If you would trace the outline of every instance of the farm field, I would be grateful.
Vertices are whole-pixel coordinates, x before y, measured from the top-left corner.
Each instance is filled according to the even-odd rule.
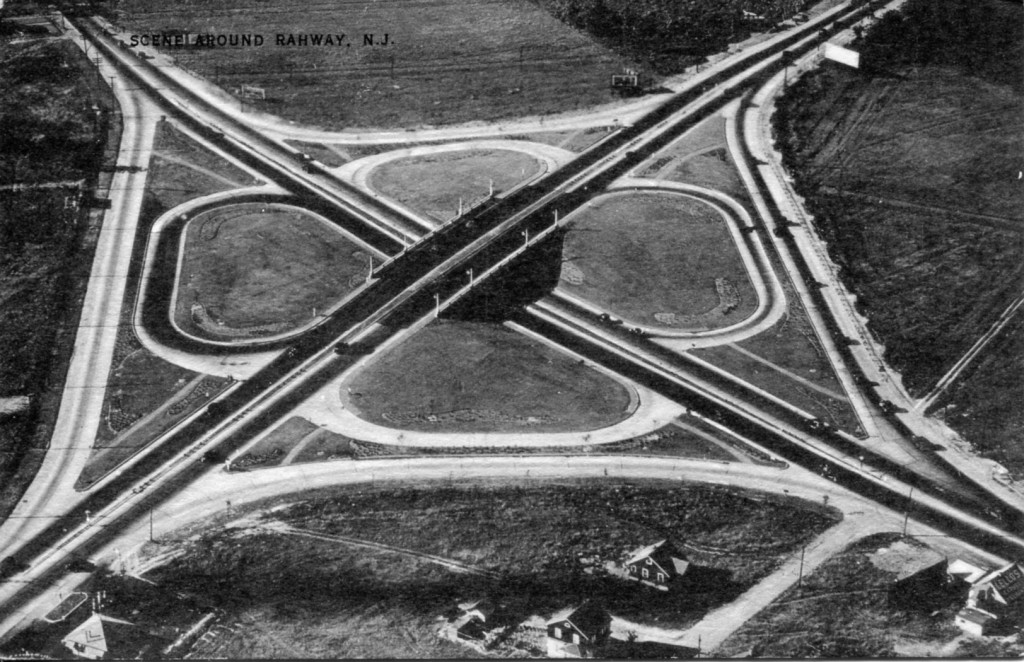
[[[277,204],[246,203],[226,206],[206,212],[188,222],[174,310],[175,320],[180,327],[204,336],[223,339],[277,334],[291,330],[312,319],[315,309],[321,312],[362,283],[369,267],[369,253],[326,222],[294,207]]]
[[[482,483],[325,490],[259,504],[171,535],[185,554],[146,575],[168,590],[196,593],[224,611],[225,632],[196,653],[204,657],[289,655],[299,657],[452,657],[462,650],[436,640],[437,617],[449,613],[460,600],[486,595],[503,605],[501,618],[515,624],[534,614],[545,616],[586,596],[602,600],[612,614],[666,627],[688,624],[767,574],[803,543],[835,523],[834,511],[810,502],[680,483],[606,481],[600,485],[550,482],[506,484]],[[665,593],[607,574],[603,565],[620,563],[632,549],[669,536],[681,546],[695,566],[690,583],[679,591]],[[346,537],[392,547],[394,551],[353,547],[336,540],[316,540],[294,532]],[[439,556],[475,570],[461,573],[411,556],[402,550]]]
[[[241,0],[169,4],[155,0],[122,0],[116,5],[127,12],[122,23],[136,34],[179,29],[194,33],[262,34],[266,42],[261,46],[171,51],[177,62],[231,92],[244,84],[264,87],[267,99],[246,101],[255,109],[304,124],[337,129],[439,125],[553,113],[613,101],[607,78],[631,63],[527,0],[471,0],[454,6],[442,0],[400,0],[386,3],[300,2],[296,0],[266,0],[257,7]],[[279,46],[274,42],[276,34],[322,33],[344,34],[343,46]],[[363,34],[373,34],[376,44],[388,33],[388,45],[363,45]]]
[[[470,149],[402,158],[382,163],[369,173],[368,184],[373,190],[439,222],[447,221],[458,213],[460,199],[467,206],[488,196],[492,181],[495,195],[499,195],[543,172],[547,166],[530,155],[519,151]]]
[[[874,334],[886,348],[886,357],[913,396],[923,396],[989,327],[1020,292],[1024,276],[1024,216],[1024,195],[1017,183],[1019,155],[1024,147],[1018,112],[1024,99],[1024,59],[1021,54],[1024,32],[1014,5],[986,0],[976,3],[909,1],[905,9],[913,18],[883,20],[858,44],[869,77],[829,66],[796,82],[779,104],[775,128],[787,163],[848,286],[854,292]],[[1009,461],[1019,476],[1023,466],[1018,455],[1020,381],[1005,377],[1010,388],[994,389],[984,382],[967,377],[956,397],[975,414],[987,413],[971,422],[950,414],[949,423],[986,454]],[[1019,364],[1018,343],[1005,342],[988,349],[1004,353],[978,359],[1008,365]]]
[[[432,432],[582,432],[609,426],[627,417],[636,406],[636,394],[617,380],[547,345],[495,324],[436,321],[361,369],[340,387],[344,405],[365,420],[387,427]]]
[[[757,297],[726,221],[713,207],[689,197],[665,192],[639,192],[605,197],[584,208],[569,225],[564,245],[560,287],[627,321],[653,327],[701,330],[725,327],[743,320],[756,310]]]
[[[744,625],[723,644],[716,654],[725,658],[751,651],[754,657],[790,658],[813,657],[844,658],[903,657],[920,658],[935,657],[961,659],[980,657],[1019,657],[1024,650],[1021,644],[966,636],[952,623],[959,606],[940,602],[918,611],[900,608],[888,601],[888,589],[897,574],[885,566],[883,555],[899,553],[899,549],[921,549],[921,542],[887,533],[865,537],[829,560],[804,579],[803,585],[790,588],[771,605]]]
[[[115,161],[120,134],[120,119],[114,99],[79,49],[65,41],[33,37],[13,38],[9,33],[0,38],[0,185],[0,240],[0,388],[0,517],[6,517],[40,466],[56,419],[102,217],[79,204],[93,185],[100,196],[112,177],[100,168]],[[33,188],[67,181],[68,188]],[[18,192],[8,189],[13,183],[27,186]]]

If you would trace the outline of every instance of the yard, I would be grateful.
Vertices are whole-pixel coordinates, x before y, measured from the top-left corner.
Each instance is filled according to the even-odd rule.
[[[757,297],[726,221],[714,208],[691,197],[667,192],[640,192],[610,195],[583,209],[570,224],[564,244],[562,272],[559,287],[596,305],[613,315],[634,323],[655,327],[699,330],[725,327],[743,320],[756,310]]]
[[[488,196],[492,182],[496,196],[544,171],[545,166],[528,154],[519,151],[470,149],[396,159],[374,167],[367,182],[374,190],[440,222],[449,220],[457,213],[461,199],[466,206]]]
[[[225,611],[224,629],[211,645],[195,651],[205,657],[453,657],[466,652],[436,639],[437,618],[449,612],[458,600],[486,594],[504,605],[505,618],[516,623],[535,613],[544,616],[586,597],[600,599],[615,615],[668,627],[691,623],[712,608],[732,599],[836,520],[827,508],[795,499],[779,499],[756,493],[676,483],[608,481],[600,485],[552,482],[505,485],[486,483],[326,490],[255,505],[255,509],[225,515],[172,537],[187,554],[147,575],[168,589],[197,593]],[[684,590],[665,593],[606,574],[604,563],[619,564],[632,549],[668,537],[678,542],[697,568]],[[348,543],[314,539],[281,530],[282,525],[319,535],[340,536],[392,547],[393,551],[353,547]],[[456,572],[403,551],[436,555],[470,567],[474,572]]]
[[[328,223],[297,208],[278,204],[247,203],[225,206],[202,214],[188,222],[174,315],[178,326],[203,337],[224,339],[254,337],[287,332],[311,320],[363,282],[370,263],[369,253]]]
[[[301,2],[297,0],[265,0],[256,7],[242,0],[170,4],[156,0],[124,0],[117,5],[126,12],[123,24],[136,34],[180,29],[193,33],[261,34],[265,39],[263,46],[178,50],[170,51],[179,63],[227,90],[237,90],[243,84],[264,87],[267,99],[246,102],[253,108],[305,124],[341,129],[357,127],[403,127],[449,124],[553,113],[613,101],[608,77],[631,63],[526,0],[472,0],[454,5],[442,0],[399,0],[385,3]],[[289,34],[318,33],[345,34],[341,46],[277,46],[275,34]],[[375,45],[364,45],[364,34],[373,34]],[[389,44],[379,45],[386,32]]]

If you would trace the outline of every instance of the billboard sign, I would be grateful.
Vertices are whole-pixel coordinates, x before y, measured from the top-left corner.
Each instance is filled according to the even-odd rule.
[[[825,43],[824,48],[824,57],[826,58],[854,68],[859,68],[860,56],[858,52],[830,43]]]

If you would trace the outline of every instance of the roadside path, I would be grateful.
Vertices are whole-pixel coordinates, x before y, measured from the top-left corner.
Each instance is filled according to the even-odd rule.
[[[301,537],[330,542],[336,542],[355,547],[395,553],[410,558],[436,564],[455,571],[496,579],[500,577],[498,573],[448,558],[376,542],[341,535],[320,533],[302,529],[282,523],[262,523],[259,528],[280,534]]]

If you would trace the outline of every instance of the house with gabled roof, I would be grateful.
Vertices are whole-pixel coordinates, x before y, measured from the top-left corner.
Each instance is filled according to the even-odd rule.
[[[591,601],[586,601],[579,606],[566,608],[552,615],[547,621],[547,656],[553,658],[578,658],[593,657],[596,650],[607,642],[611,632],[611,617],[601,606]]]
[[[961,585],[972,586],[986,574],[986,570],[960,559],[956,559],[950,563],[947,568],[947,572],[954,582],[960,583]]]
[[[636,580],[662,590],[668,590],[670,583],[675,579],[684,575],[690,567],[690,562],[669,540],[663,540],[637,550],[624,564],[625,569],[630,579]]]
[[[889,602],[895,606],[903,609],[932,610],[952,602],[955,598],[946,557],[929,547],[909,540],[898,540],[870,555],[870,562],[874,567],[892,574],[894,578],[889,587]]]

